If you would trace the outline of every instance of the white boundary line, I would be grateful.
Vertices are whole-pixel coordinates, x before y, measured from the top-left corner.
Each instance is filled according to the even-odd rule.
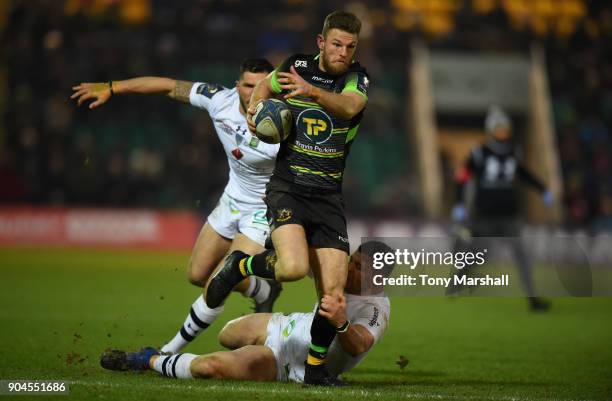
[[[280,388],[276,387],[264,388],[258,388],[237,382],[232,383],[232,387],[222,386],[216,384],[201,386],[203,385],[194,386],[183,380],[176,383],[147,383],[147,388],[155,387],[164,389],[183,390],[195,390],[230,393],[232,392],[253,393],[285,394],[290,395],[294,393],[298,390],[302,390],[310,394],[317,395],[322,395],[337,394],[370,397],[396,396],[402,398],[414,398],[438,400],[465,400],[510,401],[592,401],[587,399],[547,398],[538,397],[534,398],[516,396],[507,396],[495,397],[487,396],[455,395],[420,392],[406,392],[402,391],[395,394],[386,394],[378,391],[374,391],[363,389],[351,389],[350,387],[341,389],[322,388],[318,387],[306,388],[302,387],[298,384],[294,384],[291,388]],[[135,384],[97,381],[75,380],[71,381],[67,380],[68,383],[78,385],[89,385],[111,387],[133,387]]]

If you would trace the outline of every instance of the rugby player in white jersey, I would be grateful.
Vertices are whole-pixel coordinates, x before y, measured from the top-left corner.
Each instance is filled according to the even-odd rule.
[[[258,313],[244,316],[229,322],[219,334],[220,343],[231,350],[202,355],[186,354],[163,355],[153,348],[145,348],[140,351],[131,353],[118,350],[108,350],[101,357],[101,366],[110,370],[129,370],[140,371],[150,369],[172,378],[205,378],[246,380],[303,382],[310,335],[310,326],[316,312],[285,314],[279,313]],[[388,264],[378,271],[372,268],[373,255],[378,252],[390,252],[391,248],[381,242],[371,241],[364,244],[351,255],[348,266],[348,275],[343,295],[336,297],[325,295],[320,303],[318,312],[335,326],[338,334],[332,343],[327,357],[329,374],[336,376],[357,366],[384,334],[389,324],[390,304],[381,287],[374,286],[372,277],[375,273],[388,277],[394,267]]]
[[[141,77],[120,81],[111,81],[103,83],[83,83],[73,87],[72,99],[77,99],[79,107],[85,101],[93,99],[88,108],[93,109],[107,102],[113,95],[134,93],[143,94],[160,94],[208,111],[227,157],[229,166],[229,180],[216,207],[208,217],[195,243],[188,266],[188,278],[191,283],[203,289],[211,274],[227,253],[237,250],[252,254],[262,252],[269,229],[266,214],[266,206],[263,200],[266,185],[274,168],[279,145],[263,143],[249,131],[245,116],[251,94],[256,84],[274,69],[266,59],[246,59],[241,66],[239,78],[234,88],[226,88],[218,84],[182,81],[159,77]],[[213,322],[223,310],[223,305],[214,309],[207,306],[202,296],[198,296],[181,328],[172,340],[163,347],[161,351],[175,353],[182,349]],[[245,280],[234,289],[255,300],[257,312],[270,312],[274,301],[280,293],[280,284],[253,277]]]

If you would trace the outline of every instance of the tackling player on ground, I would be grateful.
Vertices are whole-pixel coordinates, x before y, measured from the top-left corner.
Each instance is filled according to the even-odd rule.
[[[354,60],[361,24],[356,16],[348,12],[336,11],[326,17],[322,32],[317,37],[318,55],[297,54],[288,58],[277,69],[258,84],[253,92],[248,112],[249,129],[255,132],[252,116],[259,101],[283,94],[292,113],[294,124],[292,132],[281,145],[274,172],[266,189],[266,202],[271,223],[274,249],[259,253],[234,252],[227,258],[224,266],[211,280],[206,291],[206,301],[211,308],[221,305],[234,286],[248,275],[283,281],[293,281],[304,278],[312,266],[319,299],[329,296],[334,298],[342,294],[347,275],[348,244],[344,204],[341,188],[346,158],[359,126],[367,100],[368,77],[364,68]],[[311,328],[311,340],[307,356],[304,383],[321,385],[342,385],[341,381],[330,375],[325,365],[327,352],[336,334],[337,326],[323,315],[315,313]]]
[[[116,350],[107,351],[102,355],[101,364],[104,368],[112,370],[141,370],[152,369],[168,377],[181,378],[204,378],[272,381],[274,380],[304,382],[305,364],[310,340],[310,326],[315,315],[314,313],[294,313],[287,315],[280,313],[256,313],[230,321],[219,334],[219,341],[225,347],[234,351],[223,351],[199,356],[192,354],[162,355],[153,348],[146,348],[138,352],[132,353]],[[318,314],[327,319],[335,326],[342,328],[329,349],[328,361],[329,371],[334,377],[353,368],[363,360],[367,354],[382,337],[388,327],[390,312],[390,303],[381,288],[373,285],[372,255],[377,252],[391,252],[390,248],[381,242],[371,241],[364,244],[352,254],[348,266],[348,277],[344,292],[336,297],[325,295],[318,308]],[[393,266],[388,265],[378,272],[387,278],[390,274]]]
[[[264,143],[249,132],[245,117],[249,100],[256,83],[274,69],[266,59],[247,59],[241,64],[240,75],[235,88],[226,88],[217,84],[182,81],[158,77],[142,77],[120,81],[111,81],[107,83],[83,83],[74,87],[72,98],[78,99],[78,106],[88,99],[96,99],[88,107],[92,109],[105,103],[112,95],[132,93],[166,95],[173,99],[207,110],[212,120],[218,137],[224,148],[229,164],[229,181],[216,207],[209,216],[198,237],[193,249],[188,268],[188,278],[191,283],[203,288],[215,268],[227,253],[238,249],[245,252],[256,253],[264,250],[263,246],[269,233],[269,227],[266,217],[266,206],[263,201],[265,187],[273,170],[279,146]],[[193,304],[183,325],[174,338],[161,349],[165,352],[177,353],[213,322],[222,311],[224,307],[209,308],[201,295]],[[280,284],[270,281],[254,278],[238,283],[235,289],[254,299],[257,311],[271,311],[273,303],[280,291]]]

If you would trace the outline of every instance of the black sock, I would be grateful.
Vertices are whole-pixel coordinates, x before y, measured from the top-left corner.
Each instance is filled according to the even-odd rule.
[[[274,250],[267,250],[259,254],[251,256],[240,261],[240,269],[244,276],[248,276],[252,275],[267,279],[275,279],[275,266],[277,258],[276,254]]]
[[[308,353],[307,364],[312,365],[321,365],[325,363],[328,349],[334,339],[336,334],[336,330],[329,322],[329,321],[318,314],[318,307],[317,309],[311,327],[311,342]]]

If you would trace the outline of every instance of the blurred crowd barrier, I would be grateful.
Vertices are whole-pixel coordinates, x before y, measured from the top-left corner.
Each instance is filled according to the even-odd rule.
[[[0,212],[0,246],[88,248],[140,250],[174,250],[187,251],[191,250],[204,219],[201,215],[191,212],[148,209],[68,208],[33,207],[1,207]],[[525,225],[522,233],[536,262],[551,263],[551,248],[559,249],[553,253],[565,261],[585,261],[591,266],[612,267],[612,249],[609,245],[612,238],[611,234],[604,232],[593,235],[583,230],[566,231],[551,227]],[[452,250],[456,235],[455,228],[445,224],[414,220],[408,221],[348,218],[348,232],[351,249],[356,249],[364,238],[400,238],[407,242],[411,239],[435,239],[436,250],[443,252]]]
[[[190,250],[202,224],[200,217],[194,213],[150,210],[86,209],[16,207],[14,208],[0,208],[0,246],[30,246],[47,247],[51,246],[68,247],[127,249]]]

